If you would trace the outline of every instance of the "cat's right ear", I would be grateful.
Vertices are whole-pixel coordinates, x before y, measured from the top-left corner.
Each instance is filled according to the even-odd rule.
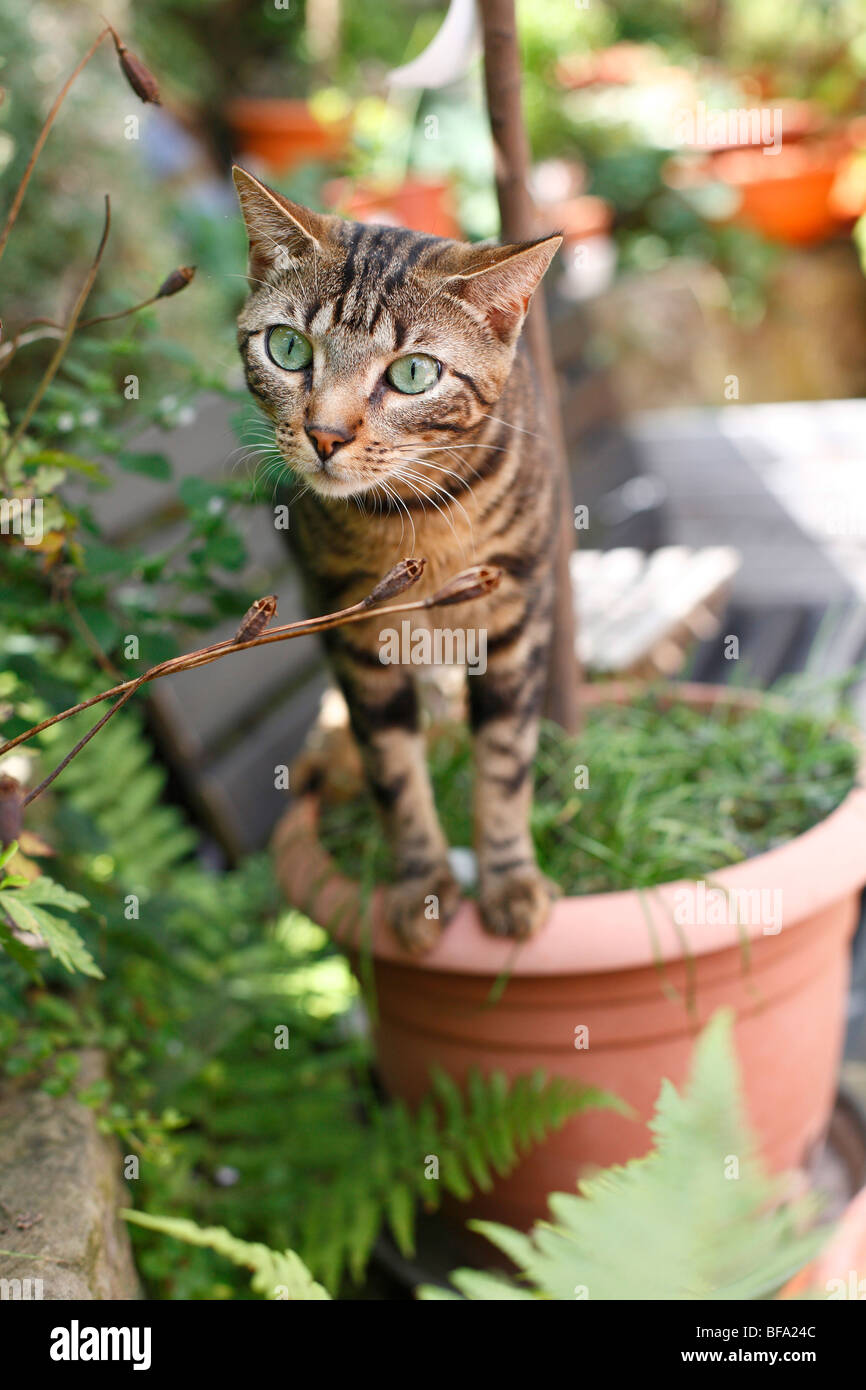
[[[249,276],[260,281],[269,272],[288,268],[291,264],[322,250],[327,236],[326,219],[317,213],[293,203],[265,185],[240,167],[234,165],[232,173],[249,239]]]

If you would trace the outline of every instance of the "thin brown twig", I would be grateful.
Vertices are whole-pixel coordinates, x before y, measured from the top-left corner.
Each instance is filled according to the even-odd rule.
[[[106,26],[101,32],[65,82],[53,104],[40,131],[19,184],[0,236],[0,258],[3,253],[12,229],[17,219],[33,170],[65,97],[80,73],[90,60],[100,45],[110,32],[110,26]]]
[[[142,674],[47,718],[1,746],[0,757],[49,727],[107,699],[120,697],[39,786],[29,793],[24,804],[29,803],[46,787],[125,702],[143,685],[166,676],[201,667],[230,654],[367,619],[471,601],[483,597],[498,586],[503,572],[494,566],[474,566],[455,576],[432,595],[419,600],[376,607],[377,600],[372,594],[343,610],[271,629],[245,641],[229,639],[158,664]],[[411,572],[402,574],[400,587],[405,588],[417,581],[423,570],[425,561],[407,562],[417,567]],[[382,590],[385,580],[373,592]]]
[[[96,637],[84,619],[71,596],[67,595],[63,603],[73,624],[99,666],[110,676],[116,678],[121,674],[103,650]]]
[[[98,315],[82,321],[77,325],[78,331],[103,323],[115,321],[133,314],[154,304],[161,296],[157,293],[125,309],[105,314]]]
[[[75,333],[98,325],[123,319],[141,311],[168,297],[172,297],[191,282],[196,267],[178,267],[168,276],[154,294],[124,309],[79,320],[75,327]],[[64,326],[46,317],[39,317],[30,320],[21,326],[10,340],[0,346],[0,371],[4,371],[20,348],[34,342],[63,337]]]
[[[9,441],[3,456],[3,462],[7,458],[27,428],[45,393],[58,369],[67,350],[82,310],[91,290],[99,269],[109,234],[111,222],[110,201],[109,196],[105,194],[105,212],[102,234],[93,260],[77,296],[62,336],[40,381]]]
[[[119,709],[131,698],[138,686],[137,684],[119,698],[116,702],[78,742],[65,756],[57,766],[34,788],[23,798],[22,807],[25,807],[45,790],[83,748]]]
[[[10,340],[0,346],[0,371],[4,370],[20,348],[51,338],[62,337],[64,330],[62,326],[49,319],[34,319],[21,327]],[[156,294],[125,309],[79,321],[74,331],[78,332],[102,323],[115,321],[138,312],[157,302],[162,296]]]

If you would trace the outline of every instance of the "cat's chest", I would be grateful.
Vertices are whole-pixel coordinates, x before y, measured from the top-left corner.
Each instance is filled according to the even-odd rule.
[[[412,598],[428,597],[461,570],[482,562],[484,555],[484,531],[467,505],[462,512],[452,507],[445,515],[431,509],[387,514],[363,514],[343,508],[325,516],[301,505],[293,516],[293,546],[306,572],[329,582],[344,577],[347,583],[346,602],[359,600],[401,557],[423,557],[426,562],[423,576],[412,588]]]

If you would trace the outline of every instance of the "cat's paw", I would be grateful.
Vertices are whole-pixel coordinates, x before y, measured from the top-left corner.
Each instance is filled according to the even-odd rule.
[[[444,863],[430,876],[422,880],[412,878],[393,885],[388,889],[386,900],[386,912],[392,928],[404,948],[412,955],[424,955],[434,947],[445,926],[455,913],[460,902],[461,890],[448,865]]]
[[[528,865],[501,875],[491,875],[486,882],[482,882],[479,906],[484,927],[491,934],[524,941],[539,931],[546,923],[554,900],[560,895],[559,890],[535,865]]]

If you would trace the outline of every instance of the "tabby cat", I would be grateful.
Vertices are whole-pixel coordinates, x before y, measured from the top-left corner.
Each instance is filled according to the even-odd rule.
[[[239,318],[239,342],[249,388],[274,426],[276,447],[302,487],[292,509],[290,532],[314,613],[341,608],[364,596],[403,554],[426,556],[427,566],[414,594],[430,593],[468,564],[488,563],[504,570],[502,584],[482,601],[413,616],[413,629],[439,625],[484,631],[487,668],[467,680],[476,769],[474,808],[481,916],[489,932],[524,939],[545,923],[554,889],[537,868],[528,825],[538,721],[551,632],[557,505],[531,368],[517,341],[531,297],[561,242],[558,235],[520,245],[474,246],[389,226],[361,225],[298,207],[238,168],[234,175],[249,238],[251,294]],[[380,630],[374,617],[328,634],[329,654],[395,858],[396,875],[389,902],[391,922],[406,949],[418,953],[431,949],[460,899],[429,784],[412,665],[382,664]]]

